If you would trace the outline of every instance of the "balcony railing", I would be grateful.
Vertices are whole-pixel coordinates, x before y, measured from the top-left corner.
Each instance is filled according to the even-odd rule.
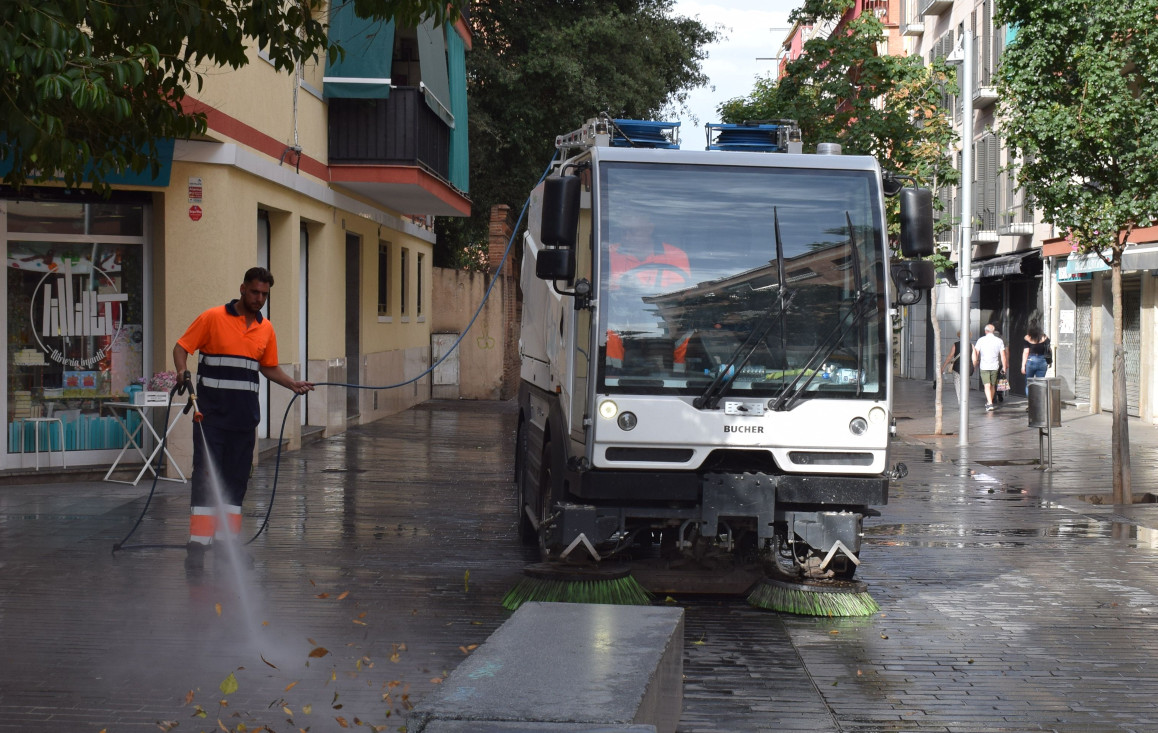
[[[421,166],[446,181],[449,173],[449,145],[450,131],[445,122],[428,107],[418,87],[394,87],[388,99],[331,99],[328,104],[329,126],[329,164],[334,165],[374,165]]]

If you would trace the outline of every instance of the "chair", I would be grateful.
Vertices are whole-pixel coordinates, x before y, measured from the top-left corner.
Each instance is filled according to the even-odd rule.
[[[46,451],[49,455],[49,466],[51,466],[52,443],[51,438],[51,425],[55,423],[59,427],[60,441],[61,467],[66,467],[65,460],[65,439],[64,426],[62,420],[56,417],[32,417],[22,418],[23,424],[31,423],[34,427],[34,440],[36,459],[36,470],[39,471],[39,460],[41,424],[47,425],[44,430],[47,442]],[[24,438],[22,425],[20,436],[20,452],[24,453]]]

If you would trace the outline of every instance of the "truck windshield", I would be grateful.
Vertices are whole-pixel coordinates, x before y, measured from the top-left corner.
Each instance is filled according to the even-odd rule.
[[[779,396],[792,383],[796,398],[882,398],[885,369],[887,310],[884,306],[884,236],[878,185],[872,171],[605,163],[599,173],[599,381],[603,393],[703,395],[722,372],[727,377],[724,392],[742,398]]]

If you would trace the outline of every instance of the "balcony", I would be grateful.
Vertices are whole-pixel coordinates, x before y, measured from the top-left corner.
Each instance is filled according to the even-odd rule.
[[[450,129],[425,101],[420,87],[394,87],[386,99],[335,98],[328,101],[329,129],[329,161],[332,184],[347,189],[403,214],[462,216],[470,213],[470,202],[464,195],[449,184]]]
[[[923,0],[920,6],[919,11],[921,15],[939,15],[943,13],[948,12],[953,8],[953,0]]]
[[[988,107],[995,103],[999,98],[997,88],[992,86],[979,86],[973,89],[972,103],[974,109],[983,109]]]
[[[900,29],[902,36],[911,37],[921,36],[924,32],[924,23],[918,20],[912,22],[900,24]]]

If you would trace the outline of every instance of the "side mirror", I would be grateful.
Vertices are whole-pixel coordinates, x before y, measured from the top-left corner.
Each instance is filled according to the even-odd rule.
[[[933,287],[935,283],[935,269],[932,262],[920,260],[895,262],[890,265],[891,275],[896,288],[896,302],[902,305],[913,305],[919,302],[922,296],[923,292]]]
[[[900,191],[900,247],[903,257],[922,257],[932,255],[934,251],[934,241],[932,195],[929,189],[905,188]]]
[[[560,247],[571,249],[575,248],[580,205],[580,183],[579,176],[550,176],[544,182],[543,210],[541,226],[541,242],[548,247]]]
[[[537,253],[536,262],[536,275],[539,279],[548,280],[564,280],[570,282],[575,276],[575,259],[573,249],[558,248],[556,249],[542,249]]]

